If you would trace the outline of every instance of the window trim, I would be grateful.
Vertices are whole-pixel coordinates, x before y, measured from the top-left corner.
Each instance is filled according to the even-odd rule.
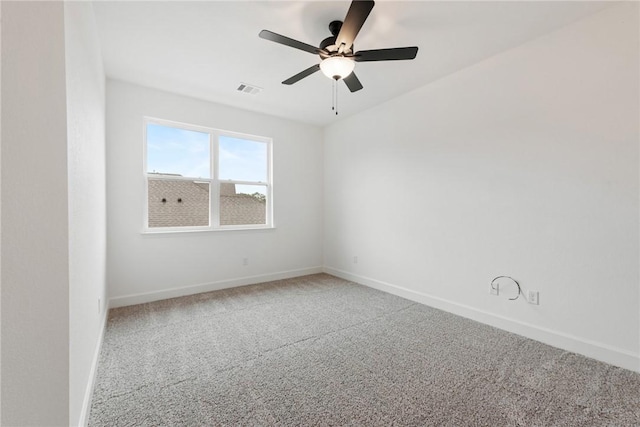
[[[273,211],[273,187],[272,162],[273,138],[225,130],[145,116],[143,120],[143,142],[142,163],[143,203],[142,234],[182,233],[220,231],[237,231],[275,229]],[[210,178],[177,176],[169,178],[165,177],[151,177],[147,170],[147,124],[153,124],[209,134],[210,164]],[[201,226],[149,227],[149,179],[165,180],[179,180],[208,182],[210,186],[209,193],[209,226]],[[267,166],[267,182],[261,182],[219,179],[219,136],[224,136],[258,142],[266,144]],[[229,183],[249,185],[263,185],[266,191],[265,224],[220,225],[220,215],[219,204],[221,183]]]

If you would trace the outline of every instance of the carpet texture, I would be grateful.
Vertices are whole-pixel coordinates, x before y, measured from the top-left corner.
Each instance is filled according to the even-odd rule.
[[[100,357],[89,426],[330,425],[491,426],[640,426],[640,374],[599,362],[404,299],[324,274],[309,276],[208,293],[111,310]]]

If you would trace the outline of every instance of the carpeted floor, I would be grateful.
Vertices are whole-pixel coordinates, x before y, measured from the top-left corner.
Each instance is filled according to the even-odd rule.
[[[335,425],[488,426],[640,426],[640,374],[601,363],[438,310],[324,274],[320,274],[111,310],[100,358],[89,426]]]

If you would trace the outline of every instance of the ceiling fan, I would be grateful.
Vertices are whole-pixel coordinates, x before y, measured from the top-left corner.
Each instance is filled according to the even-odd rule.
[[[395,60],[412,60],[417,56],[418,46],[368,50],[354,52],[354,41],[356,37],[374,6],[375,1],[367,1],[353,0],[350,6],[344,21],[333,21],[328,25],[332,36],[325,39],[316,47],[264,29],[259,33],[259,37],[314,54],[320,55],[321,63],[312,66],[282,82],[286,85],[291,85],[320,70],[328,77],[337,81],[342,79],[352,93],[364,88],[353,71],[356,62],[388,61]]]

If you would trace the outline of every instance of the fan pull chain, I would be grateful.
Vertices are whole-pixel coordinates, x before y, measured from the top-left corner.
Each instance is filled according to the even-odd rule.
[[[336,108],[335,115],[338,115],[338,86],[337,79],[335,83],[334,82],[335,88],[335,100]]]
[[[337,85],[338,79],[334,77],[332,91],[333,97],[333,101],[332,110],[334,110],[336,115],[338,115],[338,83]]]
[[[332,111],[335,111],[336,108],[335,107],[336,102],[335,101],[335,91],[336,83],[334,79],[332,82]]]

